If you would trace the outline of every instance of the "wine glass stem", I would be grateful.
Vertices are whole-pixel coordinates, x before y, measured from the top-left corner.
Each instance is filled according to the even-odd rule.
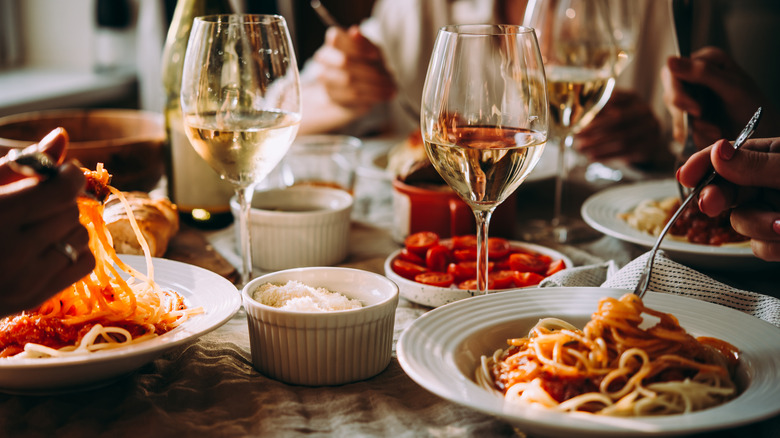
[[[251,202],[254,191],[254,185],[247,187],[236,187],[236,195],[240,210],[239,219],[239,246],[241,255],[242,263],[240,274],[240,280],[239,289],[243,288],[252,278],[252,268],[251,235],[249,225],[249,218]]]
[[[557,227],[562,225],[564,221],[564,217],[562,211],[564,186],[567,178],[566,167],[566,156],[570,147],[573,143],[573,137],[571,134],[567,134],[558,141],[559,150],[557,164],[557,168],[555,184],[554,203],[553,211],[552,226]]]
[[[492,210],[474,210],[477,227],[477,285],[478,295],[484,295],[488,293],[488,244],[487,246],[489,224],[492,214]]]

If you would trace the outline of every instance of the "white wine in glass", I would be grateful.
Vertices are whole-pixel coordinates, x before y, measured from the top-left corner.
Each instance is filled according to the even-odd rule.
[[[552,220],[527,226],[526,238],[535,241],[554,241],[560,243],[568,243],[593,234],[593,230],[577,218],[567,218],[562,211],[564,188],[567,177],[567,154],[573,142],[573,136],[593,119],[610,98],[615,82],[615,68],[619,51],[615,41],[608,9],[608,0],[532,0],[528,3],[523,24],[536,30],[546,73],[549,101],[551,138],[559,145]]]
[[[534,29],[507,25],[460,25],[443,27],[439,30],[424,85],[421,116],[422,136],[426,151],[433,165],[445,181],[473,210],[477,224],[477,292],[484,295],[489,290],[487,241],[490,218],[495,208],[516,190],[539,161],[547,140],[547,102],[544,73]]]
[[[230,182],[235,190],[240,209],[239,218],[239,243],[242,259],[240,287],[248,282],[252,275],[251,241],[248,224],[249,208],[255,185],[267,176],[286,154],[297,133],[301,115],[300,83],[298,69],[286,23],[282,16],[233,14],[199,17],[195,19],[191,33],[184,62],[181,93],[184,128],[195,150],[222,178]]]

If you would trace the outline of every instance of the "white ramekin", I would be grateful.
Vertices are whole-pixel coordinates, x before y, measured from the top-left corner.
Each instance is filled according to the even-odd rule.
[[[242,291],[243,303],[247,316],[252,360],[255,368],[262,374],[285,383],[309,386],[339,385],[371,378],[385,369],[391,360],[394,321],[399,298],[397,285],[382,275],[357,269],[334,267],[308,267],[280,271],[258,277],[247,284]],[[284,284],[291,279],[312,287],[321,287],[361,301],[364,306],[360,309],[315,313],[287,311],[262,304],[252,298],[253,292],[261,285],[267,283]]]
[[[353,202],[352,196],[346,191],[331,188],[302,186],[295,187],[261,190],[256,191],[253,196],[249,222],[253,260],[253,265],[267,271],[312,266],[321,266],[337,264],[345,259],[348,254],[350,219]],[[234,215],[238,213],[238,204],[234,198],[231,203]]]

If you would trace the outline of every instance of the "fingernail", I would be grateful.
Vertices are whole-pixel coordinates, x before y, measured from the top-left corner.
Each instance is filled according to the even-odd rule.
[[[773,231],[778,234],[780,234],[780,219],[773,221]]]
[[[728,141],[722,140],[718,147],[718,154],[721,159],[725,161],[729,161],[733,157],[736,150]]]
[[[681,167],[676,170],[675,178],[678,182],[680,179],[680,177]]]

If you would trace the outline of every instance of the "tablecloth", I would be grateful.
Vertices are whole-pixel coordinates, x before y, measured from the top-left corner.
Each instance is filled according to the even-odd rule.
[[[394,355],[388,368],[372,379],[342,386],[313,388],[287,385],[263,376],[252,367],[245,316],[242,311],[224,326],[190,344],[170,351],[130,375],[99,388],[77,393],[30,396],[0,394],[0,437],[239,437],[260,436],[283,437],[388,437],[502,437],[523,436],[522,432],[501,420],[441,399],[413,382],[403,371]],[[387,250],[397,246],[386,232],[363,225],[354,225],[353,243],[369,240],[373,243],[359,245],[345,265],[381,273]],[[780,429],[780,419],[705,436],[724,437],[748,436],[759,437],[775,437]],[[397,309],[394,342],[407,326],[429,309],[402,299]],[[569,246],[563,250],[578,264],[605,261],[589,252]],[[591,243],[606,248],[620,248],[620,243],[606,241]]]

